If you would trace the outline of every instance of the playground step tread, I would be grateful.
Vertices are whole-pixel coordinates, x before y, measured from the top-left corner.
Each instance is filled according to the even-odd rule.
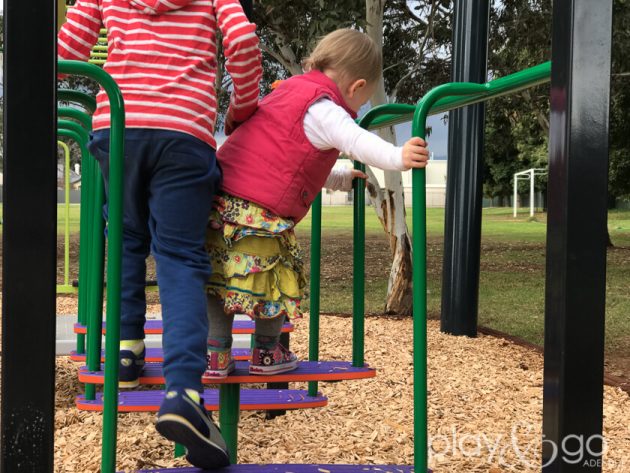
[[[314,408],[327,406],[328,399],[320,393],[314,397],[308,396],[308,391],[304,390],[251,389],[241,389],[240,394],[241,410],[280,410]],[[119,412],[157,412],[166,393],[162,390],[156,391],[120,391],[119,396]],[[76,397],[76,405],[79,410],[96,411],[103,411],[103,393],[97,393],[96,400],[88,401],[83,394]],[[219,389],[206,389],[203,396],[207,410],[218,411],[219,407]]]
[[[145,361],[148,362],[163,362],[163,348],[146,348]],[[244,348],[234,348],[232,351],[232,355],[235,360],[244,361],[249,360],[251,352],[250,349]],[[71,360],[79,362],[86,362],[86,354],[80,354],[73,350],[70,354]],[[102,349],[101,362],[105,362],[105,353]]]
[[[203,381],[207,384],[230,383],[262,383],[316,381],[337,381],[353,379],[362,379],[375,377],[377,371],[367,365],[363,367],[353,367],[351,362],[339,361],[301,361],[299,366],[295,371],[279,374],[266,376],[250,375],[248,370],[249,362],[239,360],[236,364],[236,370],[228,377],[222,380]],[[161,363],[146,363],[143,375],[140,379],[140,384],[150,384],[154,385],[165,384]],[[79,381],[83,383],[104,384],[104,371],[90,372],[85,365],[79,368]]]
[[[414,473],[414,466],[410,465],[362,465],[356,464],[351,465],[337,464],[281,464],[277,465],[243,464],[238,464],[220,469],[221,473]],[[183,468],[179,468],[143,470],[138,471],[137,473],[202,473],[208,471],[193,467],[187,467]]]
[[[254,321],[248,320],[241,321],[234,321],[232,334],[253,334],[255,326]],[[147,320],[145,324],[145,334],[162,334],[163,330],[162,323],[162,319],[156,320]],[[77,334],[83,334],[87,333],[87,327],[77,322],[74,326],[74,332]],[[282,328],[282,332],[292,332],[294,328],[293,324],[285,323]],[[106,330],[106,322],[103,322],[103,334]]]

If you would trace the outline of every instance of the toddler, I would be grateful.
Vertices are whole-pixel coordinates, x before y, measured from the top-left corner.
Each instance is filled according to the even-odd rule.
[[[234,131],[218,152],[217,157],[223,172],[222,190],[215,199],[208,227],[206,245],[213,269],[208,285],[208,311],[209,325],[206,379],[225,378],[234,368],[231,352],[233,317],[241,312],[255,319],[254,343],[249,371],[253,375],[279,374],[298,367],[297,357],[278,342],[284,320],[301,317],[300,304],[306,282],[300,251],[293,228],[307,213],[313,200],[327,182],[337,188],[349,189],[356,172],[330,173],[340,152],[366,164],[390,171],[425,167],[428,159],[426,144],[421,138],[413,138],[399,148],[358,126],[355,121],[359,109],[373,94],[380,78],[382,67],[381,53],[369,36],[354,30],[343,29],[324,36],[305,63],[306,73],[284,81],[262,101],[253,116]]]

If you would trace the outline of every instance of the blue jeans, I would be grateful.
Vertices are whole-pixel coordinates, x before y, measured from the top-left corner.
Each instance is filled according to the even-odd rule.
[[[205,284],[212,270],[204,247],[206,226],[214,195],[221,181],[221,173],[212,147],[191,135],[172,131],[144,129],[127,129],[125,139],[125,158],[121,330],[121,340],[143,339],[146,309],[145,285],[146,275],[146,259],[150,253],[155,257],[163,320],[164,372],[168,389],[181,388],[201,389],[201,377],[206,367],[206,341],[208,329],[206,307]],[[93,133],[89,145],[90,150],[99,163],[107,185],[109,175],[109,130],[100,130]]]

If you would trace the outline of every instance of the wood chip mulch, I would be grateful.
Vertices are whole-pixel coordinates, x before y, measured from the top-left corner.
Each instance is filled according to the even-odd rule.
[[[466,473],[540,472],[541,459],[539,455],[541,442],[543,361],[540,353],[488,335],[474,339],[447,336],[439,332],[439,324],[429,320],[428,342],[429,358],[429,438],[432,449],[429,465],[437,472]],[[413,461],[412,366],[412,320],[372,317],[366,320],[366,360],[379,371],[375,379],[320,384],[320,388],[329,398],[329,406],[319,409],[293,411],[269,421],[259,412],[242,413],[239,434],[239,463],[324,463],[409,464]],[[97,472],[100,468],[101,414],[78,411],[74,406],[74,395],[81,390],[77,378],[77,365],[66,358],[57,358],[57,401],[55,452],[55,472]],[[186,460],[174,460],[172,445],[158,435],[153,426],[155,415],[134,413],[119,415],[118,468],[125,471],[187,465]],[[630,472],[630,397],[620,389],[606,386],[605,390],[604,431],[607,446],[603,472],[608,473]],[[321,359],[350,360],[352,319],[327,316],[321,319]],[[307,354],[308,320],[300,321],[291,341],[292,349],[304,360]],[[305,384],[295,383],[295,387],[306,388]]]

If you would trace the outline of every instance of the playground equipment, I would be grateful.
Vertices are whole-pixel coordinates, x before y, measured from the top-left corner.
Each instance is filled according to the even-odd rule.
[[[561,445],[570,435],[601,436],[605,275],[606,164],[609,80],[601,72],[610,70],[610,35],[611,1],[567,0],[554,2],[554,34],[551,133],[549,231],[544,422],[547,445]],[[55,205],[45,206],[28,195],[33,188],[54,202],[55,168],[44,168],[31,183],[33,169],[23,170],[42,163],[52,155],[56,141],[54,134],[54,91],[51,86],[56,73],[51,61],[32,61],[32,57],[53,58],[55,50],[47,45],[55,30],[50,24],[53,4],[42,2],[10,2],[5,12],[7,61],[12,61],[5,77],[7,170],[5,192],[3,325],[2,414],[2,471],[52,471],[53,396],[54,376],[54,270]],[[121,182],[112,178],[110,185],[110,203],[106,356],[111,359],[117,352],[119,298],[120,230],[121,201],[117,196]],[[414,394],[419,412],[426,408],[418,394],[422,389],[423,342],[422,273],[422,218],[422,171],[414,171],[414,321],[414,363],[416,368]],[[114,471],[117,394],[117,363],[106,364],[103,473]],[[479,84],[445,85],[417,108],[427,113],[452,99],[438,99],[442,93],[472,94],[462,97],[457,107],[488,99],[487,87]],[[595,441],[584,455],[586,468],[556,457],[547,469],[551,472],[601,471],[601,450]],[[122,123],[112,120],[112,173],[123,173],[119,160],[122,155]],[[372,126],[392,124],[413,114],[414,134],[422,132],[421,113],[406,109],[398,116],[390,108],[383,119],[373,121]],[[19,220],[21,210],[40,223],[38,239],[27,238],[30,224]],[[426,466],[421,453],[424,448],[422,433],[415,433],[416,469],[421,470]],[[110,82],[105,81],[114,114],[122,115],[122,106]],[[287,466],[232,466],[230,470],[287,471]],[[321,465],[305,467],[291,466],[292,470],[321,471]],[[594,223],[585,228],[580,220],[586,211]],[[40,142],[28,147],[34,129],[39,134]],[[34,382],[23,374],[32,370],[41,373]],[[326,470],[352,471],[348,466],[328,466]],[[62,73],[79,73],[73,66],[63,65]],[[21,327],[24,314],[32,317],[28,327]],[[30,110],[37,105],[37,117],[18,108]],[[374,467],[356,465],[355,469],[373,471]],[[24,149],[30,150],[32,159],[24,160]],[[33,267],[49,269],[33,275]],[[543,461],[550,460],[550,452],[545,449]],[[39,6],[36,18],[28,13]],[[27,291],[23,288],[26,277],[30,280]],[[38,298],[28,297],[37,290]],[[23,77],[33,77],[27,84]]]
[[[237,371],[220,384],[219,405],[221,428],[230,450],[232,461],[236,460],[239,412],[256,402],[249,399],[241,403],[240,383],[276,381],[313,381],[309,388],[309,398],[319,396],[314,381],[371,378],[376,373],[365,365],[363,349],[364,341],[364,306],[364,228],[365,222],[364,183],[358,181],[355,185],[354,275],[353,344],[353,363],[318,361],[318,336],[319,316],[318,303],[319,273],[313,272],[311,283],[315,293],[311,314],[312,324],[309,347],[311,361],[302,363],[297,371],[270,377],[252,377],[247,374],[245,363],[237,363]],[[375,128],[412,120],[413,136],[424,136],[427,116],[510,93],[545,82],[549,79],[551,64],[545,64],[484,84],[457,83],[445,84],[432,90],[416,105],[391,104],[378,107],[367,113],[360,123],[364,128]],[[426,196],[424,170],[413,170],[413,195],[414,275],[414,396],[415,402],[414,439],[415,469],[426,471],[427,463],[426,308]],[[97,399],[93,390],[86,391],[85,402],[96,401],[85,407],[97,409],[102,402],[106,418],[114,419],[118,406],[117,390],[112,397],[108,387],[111,366],[105,363],[106,371],[94,370],[91,366],[80,369],[79,380],[91,385],[104,383],[106,393],[104,403],[101,396]],[[107,428],[115,428],[110,421],[105,421],[102,468],[104,472],[112,471],[115,464],[115,437]],[[315,205],[313,220],[313,261],[320,261],[321,209],[321,194]],[[157,410],[159,402],[164,394],[160,392],[153,396],[154,404],[142,404],[138,396],[131,393],[125,395],[125,410]],[[140,384],[160,384],[164,382],[159,363],[147,365]],[[109,322],[106,333],[107,346],[105,358],[116,359],[118,340],[110,344],[112,320],[108,317]],[[88,352],[88,358],[95,365],[100,365],[101,356],[91,356]],[[310,400],[308,407],[317,407],[320,403]],[[208,402],[210,409],[216,409],[214,402]],[[213,393],[209,392],[207,397],[214,400]],[[110,213],[110,222],[116,215]],[[317,262],[313,270],[319,270]],[[248,392],[243,397],[254,395]]]
[[[535,203],[535,176],[547,175],[547,170],[542,168],[533,168],[521,172],[515,173],[513,177],[514,181],[513,188],[513,217],[517,218],[518,200],[518,180],[529,180],[530,184],[530,217],[534,217]]]

